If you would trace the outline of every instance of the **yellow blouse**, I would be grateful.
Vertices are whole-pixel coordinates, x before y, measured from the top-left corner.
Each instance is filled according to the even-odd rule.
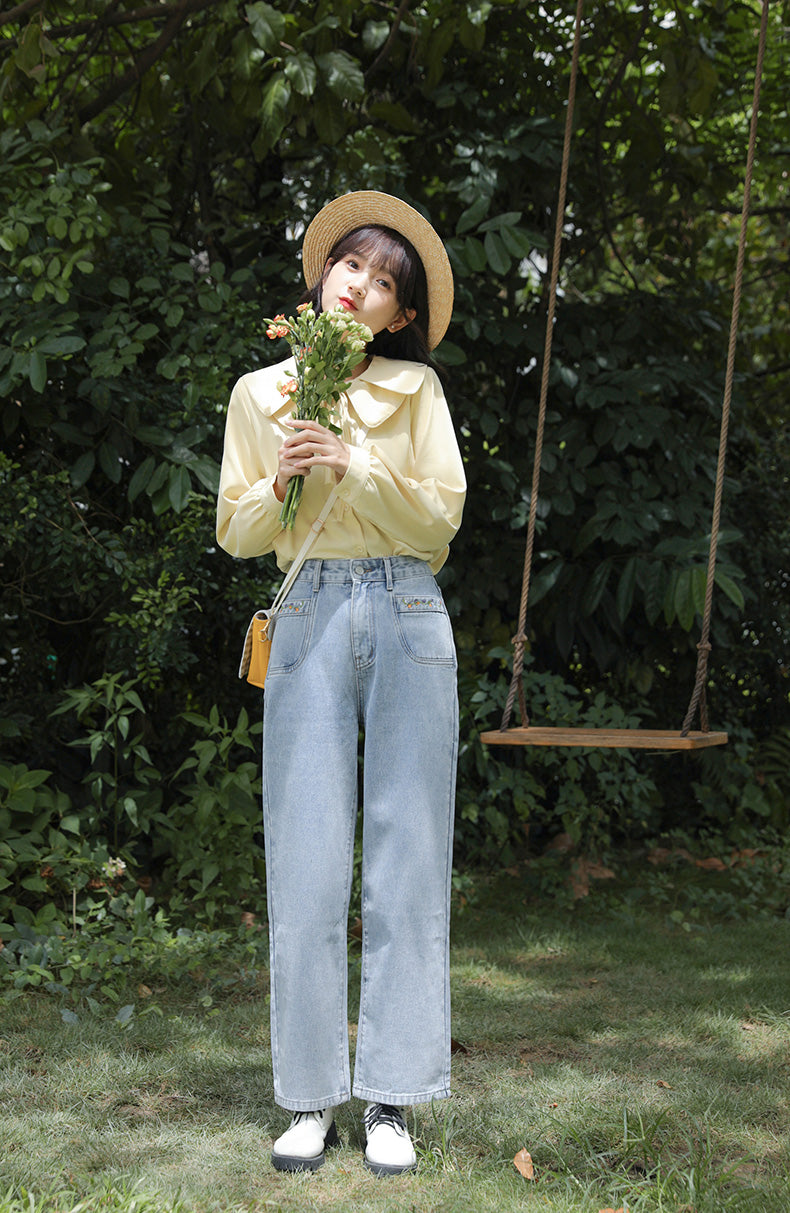
[[[338,485],[338,498],[309,554],[309,558],[408,555],[427,561],[435,573],[447,559],[449,542],[460,526],[466,487],[463,465],[444,393],[435,372],[423,364],[373,357],[368,368],[352,381],[342,416],[343,439],[351,446],[351,463]],[[280,505],[273,488],[278,466],[277,450],[292,430],[283,424],[292,414],[292,404],[279,393],[277,385],[295,374],[291,359],[243,376],[234,387],[228,409],[217,513],[217,540],[233,556],[247,558],[274,551],[280,569],[285,571],[296,556],[310,527],[337,481],[333,470],[314,466],[306,478],[294,530],[282,529],[279,519]],[[368,429],[361,441],[360,429]]]

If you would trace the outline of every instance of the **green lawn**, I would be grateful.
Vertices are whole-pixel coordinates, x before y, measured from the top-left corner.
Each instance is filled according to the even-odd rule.
[[[790,921],[771,917],[693,925],[665,911],[536,907],[515,875],[487,887],[477,903],[455,917],[453,948],[455,1097],[416,1109],[413,1120],[421,1162],[417,1175],[377,1181],[361,1165],[360,1103],[339,1110],[342,1146],[316,1175],[282,1176],[269,1166],[270,1143],[288,1119],[272,1102],[265,973],[233,995],[217,991],[210,1008],[198,975],[172,989],[155,989],[152,996],[162,1013],[139,1017],[126,1026],[93,1015],[67,1026],[49,995],[27,994],[4,1004],[0,1026],[0,1213],[90,1209],[136,1213],[166,1209],[385,1210],[657,1210],[690,1213],[719,1210],[790,1211]],[[525,1147],[534,1162],[534,1180],[521,1177],[512,1160]]]

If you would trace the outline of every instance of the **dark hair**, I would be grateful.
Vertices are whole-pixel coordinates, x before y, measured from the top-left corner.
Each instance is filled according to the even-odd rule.
[[[411,243],[394,229],[375,225],[358,227],[342,237],[331,249],[326,264],[337,262],[350,253],[358,253],[391,275],[394,281],[398,303],[403,310],[413,309],[417,313],[411,322],[394,333],[386,329],[375,335],[367,348],[369,354],[432,364],[427,337],[429,322],[427,282],[422,261]],[[317,313],[321,311],[323,274],[316,284],[303,296],[303,301],[312,303]]]

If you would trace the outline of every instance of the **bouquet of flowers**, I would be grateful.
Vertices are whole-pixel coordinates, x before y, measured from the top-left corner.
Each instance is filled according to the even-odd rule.
[[[293,354],[296,367],[296,376],[278,388],[284,396],[290,396],[294,406],[294,419],[313,420],[339,434],[341,429],[331,422],[341,396],[349,388],[353,370],[363,356],[366,345],[374,336],[368,327],[354,320],[342,304],[317,316],[310,303],[297,306],[297,318],[280,315],[264,320],[267,325],[266,334],[270,339],[286,338]],[[290,479],[279,518],[283,527],[293,528],[303,489],[304,475],[297,475]]]

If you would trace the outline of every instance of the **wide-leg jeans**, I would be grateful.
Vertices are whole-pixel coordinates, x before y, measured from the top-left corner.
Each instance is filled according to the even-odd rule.
[[[410,557],[307,560],[276,620],[264,697],[263,790],[271,965],[271,1039],[276,1103],[292,1111],[320,1109],[346,1102],[351,1094],[373,1102],[406,1105],[449,1095],[450,1072],[449,925],[452,841],[458,737],[457,666],[451,626],[442,597],[427,563]],[[363,825],[361,990],[353,1085],[350,1078],[347,994],[347,930],[359,783],[358,742],[364,730],[362,789]]]

